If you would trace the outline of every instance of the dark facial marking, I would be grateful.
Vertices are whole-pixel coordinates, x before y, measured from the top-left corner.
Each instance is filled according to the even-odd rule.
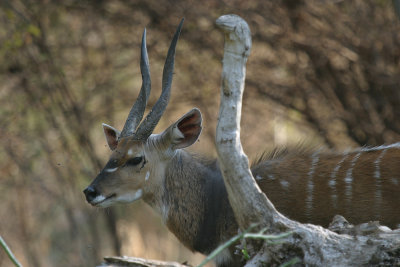
[[[147,162],[145,157],[143,155],[143,163],[141,167],[140,166],[140,170],[144,168],[144,167]]]
[[[137,157],[135,157],[127,160],[125,164],[129,166],[135,166],[137,165],[142,161],[143,157],[141,156]]]
[[[109,160],[104,168],[105,169],[112,169],[118,167],[119,167],[119,163],[117,159],[112,159],[110,160]]]

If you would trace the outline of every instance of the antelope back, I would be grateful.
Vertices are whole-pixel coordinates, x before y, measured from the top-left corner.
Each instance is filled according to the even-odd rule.
[[[289,217],[299,221],[328,226],[334,215],[338,214],[342,215],[352,223],[360,223],[378,219],[382,224],[394,227],[400,223],[400,142],[391,145],[372,148],[363,148],[342,153],[337,153],[318,151],[314,152],[282,153],[253,167],[253,174],[261,188],[275,205],[278,210]]]

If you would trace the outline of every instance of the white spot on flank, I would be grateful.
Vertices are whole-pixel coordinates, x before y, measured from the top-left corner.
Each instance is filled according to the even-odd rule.
[[[316,168],[319,161],[319,151],[317,151],[312,154],[312,158],[311,165],[310,169],[308,173],[307,195],[306,204],[306,211],[307,215],[310,215],[311,213],[312,208],[313,204],[313,188],[314,190],[313,176]]]
[[[346,175],[344,179],[345,185],[346,183],[345,189],[345,193],[347,197],[348,200],[350,200],[352,195],[352,191],[353,175],[353,171],[354,167],[362,152],[362,150],[355,155],[351,161],[350,166],[346,173]]]
[[[267,177],[271,180],[275,180],[275,176],[272,174],[268,174]]]
[[[150,176],[150,172],[148,171],[146,172],[145,181],[147,181],[148,180]]]
[[[128,156],[132,156],[133,154],[133,149],[129,149],[127,153]]]
[[[114,167],[116,168],[106,169],[105,168],[105,172],[111,173],[116,171],[118,168],[119,167]]]
[[[281,180],[280,183],[283,188],[287,190],[289,188],[290,184],[289,182],[285,180]]]
[[[391,183],[392,181],[393,185],[398,186],[399,184],[399,183],[398,179],[395,178],[391,178]]]

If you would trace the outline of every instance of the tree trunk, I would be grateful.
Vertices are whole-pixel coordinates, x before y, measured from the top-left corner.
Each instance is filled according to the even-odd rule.
[[[331,226],[332,231],[310,224],[301,224],[285,217],[276,210],[273,205],[258,187],[250,171],[247,157],[244,153],[240,141],[240,127],[241,107],[247,58],[250,52],[251,44],[251,37],[250,30],[246,22],[237,15],[223,15],[217,21],[217,26],[221,29],[225,36],[221,92],[221,100],[219,117],[216,136],[218,158],[231,204],[241,230],[245,230],[255,223],[262,227],[267,227],[268,234],[279,234],[289,231],[293,233],[278,245],[269,245],[265,243],[259,251],[255,253],[245,266],[272,266],[286,262],[297,257],[301,264],[313,266],[360,266],[367,265],[392,266],[400,264],[400,230],[393,231],[376,223],[367,223],[356,226],[349,225],[343,217],[337,216]]]

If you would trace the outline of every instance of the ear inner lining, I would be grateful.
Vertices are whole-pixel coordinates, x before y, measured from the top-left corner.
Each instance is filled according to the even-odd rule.
[[[115,131],[112,130],[107,128],[105,131],[107,132],[107,137],[111,137],[117,139],[117,137]]]
[[[118,143],[118,133],[111,127],[107,125],[103,124],[104,134],[105,134],[106,140],[111,150],[113,150],[117,147]]]
[[[184,136],[180,141],[179,144],[175,144],[175,148],[183,148],[189,146],[194,143],[197,139],[201,132],[201,116],[200,112],[196,111],[191,114],[187,115],[179,122],[178,121],[177,127],[179,130]]]
[[[194,125],[199,125],[201,122],[201,117],[198,112],[194,112],[194,113],[182,119],[183,120],[178,123],[178,128],[181,129],[181,127],[185,127],[187,124]]]
[[[178,128],[185,136],[197,133],[198,131],[201,127],[197,124],[190,124],[188,125],[178,126]]]
[[[194,136],[193,135],[197,134],[199,129],[201,128],[200,123],[201,125],[201,118],[199,114],[200,113],[193,113],[187,117],[183,118],[183,120],[178,123],[178,129],[185,135],[185,139],[188,135]]]

